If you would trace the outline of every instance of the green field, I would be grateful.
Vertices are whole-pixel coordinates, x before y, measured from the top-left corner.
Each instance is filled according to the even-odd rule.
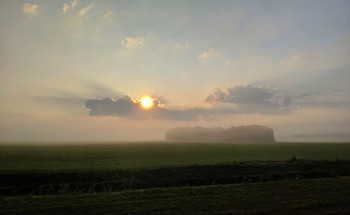
[[[210,143],[205,144],[195,143],[135,143],[101,144],[69,145],[61,145],[57,144],[49,145],[0,145],[0,171],[9,170],[65,170],[69,169],[74,170],[91,169],[95,170],[102,169],[129,169],[165,167],[174,166],[213,164],[244,161],[270,161],[287,160],[294,156],[298,159],[317,160],[321,160],[350,159],[350,144],[342,143],[296,143],[244,144]]]
[[[289,143],[249,144],[199,143],[159,143],[82,144],[22,145],[0,145],[0,214],[350,214],[350,143]]]

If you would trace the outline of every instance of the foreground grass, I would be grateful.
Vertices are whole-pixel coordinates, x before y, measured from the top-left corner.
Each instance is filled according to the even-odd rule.
[[[287,160],[294,156],[299,159],[314,160],[321,160],[350,159],[350,144],[342,143],[278,143],[238,144],[216,143],[165,143],[130,143],[108,144],[62,145],[55,144],[51,145],[0,145],[0,171],[15,170],[13,171],[26,170],[90,170],[125,169],[137,169],[182,166],[186,166],[195,164],[200,165],[226,163],[237,161],[250,161]]]
[[[196,187],[164,188],[93,194],[69,195],[44,196],[4,197],[0,200],[0,214],[7,214],[99,214],[212,214],[323,214],[350,214],[350,177],[341,177],[339,178],[315,179],[291,180],[257,183],[226,185],[216,185]]]

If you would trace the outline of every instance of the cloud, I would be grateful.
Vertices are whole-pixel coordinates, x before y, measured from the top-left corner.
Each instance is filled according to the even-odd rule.
[[[290,112],[291,101],[288,99],[283,100],[281,104],[266,99],[272,98],[269,93],[263,92],[259,92],[253,96],[248,93],[247,98],[241,97],[237,97],[234,101],[238,103],[238,106],[214,106],[207,108],[199,107],[183,108],[169,107],[161,103],[158,99],[154,99],[155,104],[153,108],[147,111],[140,108],[139,99],[126,95],[120,98],[107,97],[102,99],[90,99],[85,102],[85,107],[89,109],[89,116],[117,116],[130,119],[157,119],[177,121],[194,121],[202,119],[214,119],[218,116],[223,115],[249,113],[272,114],[285,114]],[[229,93],[220,89],[216,89],[215,94],[209,95],[206,100],[211,102],[215,100],[216,102],[225,103]],[[259,95],[264,97],[262,99],[257,97]],[[288,104],[288,107],[283,106]]]
[[[30,14],[37,14],[38,5],[36,4],[24,3],[23,6],[23,13]]]
[[[215,49],[211,48],[209,49],[205,52],[204,52],[198,56],[200,60],[204,60],[215,57],[219,56],[219,54]]]
[[[158,100],[154,100],[155,105],[150,111],[144,111],[141,107],[140,109],[139,100],[130,96],[126,95],[118,99],[115,99],[111,97],[107,97],[103,99],[88,100],[84,103],[86,108],[90,109],[89,114],[91,116],[117,116],[132,119],[160,118],[174,120],[176,119],[181,120],[188,118],[193,119],[193,117],[190,117],[188,113],[179,113],[182,111],[175,111],[177,110],[171,111],[166,109]]]
[[[250,113],[254,112],[267,114],[271,114],[275,113],[277,114],[286,113],[290,111],[293,103],[291,97],[283,97],[279,95],[276,91],[269,88],[255,87],[248,85],[242,86],[236,86],[225,89],[215,88],[213,92],[206,97],[205,102],[210,103],[227,103],[234,104],[238,105],[239,112],[244,113]]]
[[[70,5],[66,3],[65,2],[62,8],[63,13],[64,15],[67,11],[72,10],[77,6],[78,0],[72,0]]]
[[[125,39],[121,41],[121,45],[124,47],[129,49],[130,48],[137,48],[138,46],[142,46],[143,44],[143,40],[145,40],[141,37],[136,37],[134,38],[130,37],[126,37]]]
[[[137,114],[138,115],[139,115],[141,110],[138,110],[137,103],[134,99],[129,96],[125,96],[117,100],[111,97],[107,97],[103,99],[88,100],[85,102],[85,106],[90,109],[89,115],[92,116],[106,116],[111,115],[124,117],[131,118],[138,118]]]
[[[202,53],[197,56],[200,63],[204,65],[206,66],[204,67],[210,66],[210,65],[215,67],[211,69],[213,69],[219,67],[231,65],[229,64],[233,63],[227,57],[224,53],[220,52],[213,48],[211,48],[206,51]]]
[[[110,10],[108,10],[103,16],[104,19],[106,20],[110,20],[110,16],[114,13]]]
[[[142,109],[139,104],[139,100],[130,96],[126,95],[120,98],[116,99],[111,97],[107,97],[103,99],[99,99],[87,100],[85,103],[85,107],[89,109],[89,116],[117,116],[135,120],[140,119],[145,119],[150,118],[177,121],[188,121],[197,120],[203,118],[208,118],[223,114],[232,114],[237,112],[233,109],[227,108],[226,109],[220,108],[206,108],[196,107],[183,109],[177,108],[169,108],[165,105],[161,103],[158,99],[154,99],[155,104],[153,108],[147,111]]]
[[[248,85],[244,86],[237,86],[228,88],[225,90],[223,90],[219,88],[215,88],[213,93],[209,94],[206,99],[205,101],[211,103],[215,102],[222,103],[234,103],[238,104],[253,103],[251,104],[270,102],[268,101],[272,96],[272,94],[268,88],[266,88],[252,87],[251,85]]]
[[[182,44],[183,43],[177,42],[175,45],[175,47],[178,49],[182,50],[183,49],[187,49],[189,47],[189,43],[187,40],[186,42]]]
[[[84,8],[79,11],[78,16],[85,16],[94,6],[94,4],[90,4],[90,5]]]

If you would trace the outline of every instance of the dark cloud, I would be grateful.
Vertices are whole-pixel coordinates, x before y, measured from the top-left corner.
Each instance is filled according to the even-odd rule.
[[[246,142],[275,142],[274,133],[272,129],[267,127],[261,126],[251,125],[249,126],[243,126],[233,127],[225,129],[219,127],[215,128],[209,128],[197,127],[191,128],[187,127],[183,127],[172,129],[167,132],[165,136],[166,140],[171,141],[199,142],[237,142],[241,143]]]
[[[207,102],[211,103],[215,102],[220,103],[226,103],[245,104],[270,103],[269,99],[273,98],[272,97],[272,93],[267,90],[266,88],[262,88],[254,87],[248,85],[246,86],[237,86],[229,88],[228,87],[225,91],[219,88],[215,88],[213,93],[209,94],[205,100]]]
[[[89,108],[89,116],[116,116],[123,117],[131,119],[144,119],[149,118],[171,120],[182,120],[180,121],[196,120],[201,117],[208,118],[223,114],[232,114],[237,112],[233,109],[213,108],[202,108],[196,107],[192,108],[182,109],[169,108],[165,106],[159,101],[156,99],[154,100],[155,104],[151,110],[146,111],[141,108],[140,107],[138,100],[126,95],[122,98],[116,99],[109,97],[102,99],[87,100],[85,103],[85,107]]]
[[[291,97],[282,97],[275,91],[268,88],[254,87],[250,85],[245,86],[238,86],[232,87],[225,89],[215,88],[213,92],[206,97],[205,102],[210,103],[227,103],[236,104],[238,107],[237,111],[240,113],[253,113],[253,112],[265,114],[279,114],[288,113],[291,109],[293,102]]]
[[[291,110],[292,100],[290,97],[281,98],[274,95],[272,91],[266,88],[260,88],[254,87],[247,85],[249,86],[238,86],[224,90],[217,88],[215,88],[214,92],[207,97],[205,101],[213,104],[220,103],[233,103],[237,106],[229,105],[224,108],[222,106],[215,105],[210,108],[195,107],[182,109],[180,108],[168,107],[158,99],[154,99],[155,105],[151,110],[146,111],[141,108],[138,100],[126,95],[120,98],[116,99],[108,97],[102,99],[86,100],[85,105],[89,110],[89,116],[117,116],[132,119],[144,119],[148,118],[170,120],[179,120],[183,121],[214,118],[220,115],[231,114],[249,113],[272,114],[286,114]],[[166,99],[162,98],[163,102]]]
[[[124,97],[117,99],[111,98],[113,97],[108,97],[101,99],[88,100],[85,102],[85,106],[90,109],[89,114],[91,116],[117,116],[135,119],[140,119],[145,118],[147,117],[146,112],[140,109],[138,102],[131,97],[126,95]]]

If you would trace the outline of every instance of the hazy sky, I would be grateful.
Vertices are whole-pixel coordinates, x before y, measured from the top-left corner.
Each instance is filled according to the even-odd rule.
[[[277,141],[350,141],[350,1],[304,1],[151,1],[29,0],[1,0],[1,35],[0,40],[1,60],[0,141],[99,141],[154,140],[163,139],[167,129],[184,126],[223,127],[257,124],[273,127]],[[135,101],[145,95],[153,96],[157,105],[149,111],[143,111]]]

